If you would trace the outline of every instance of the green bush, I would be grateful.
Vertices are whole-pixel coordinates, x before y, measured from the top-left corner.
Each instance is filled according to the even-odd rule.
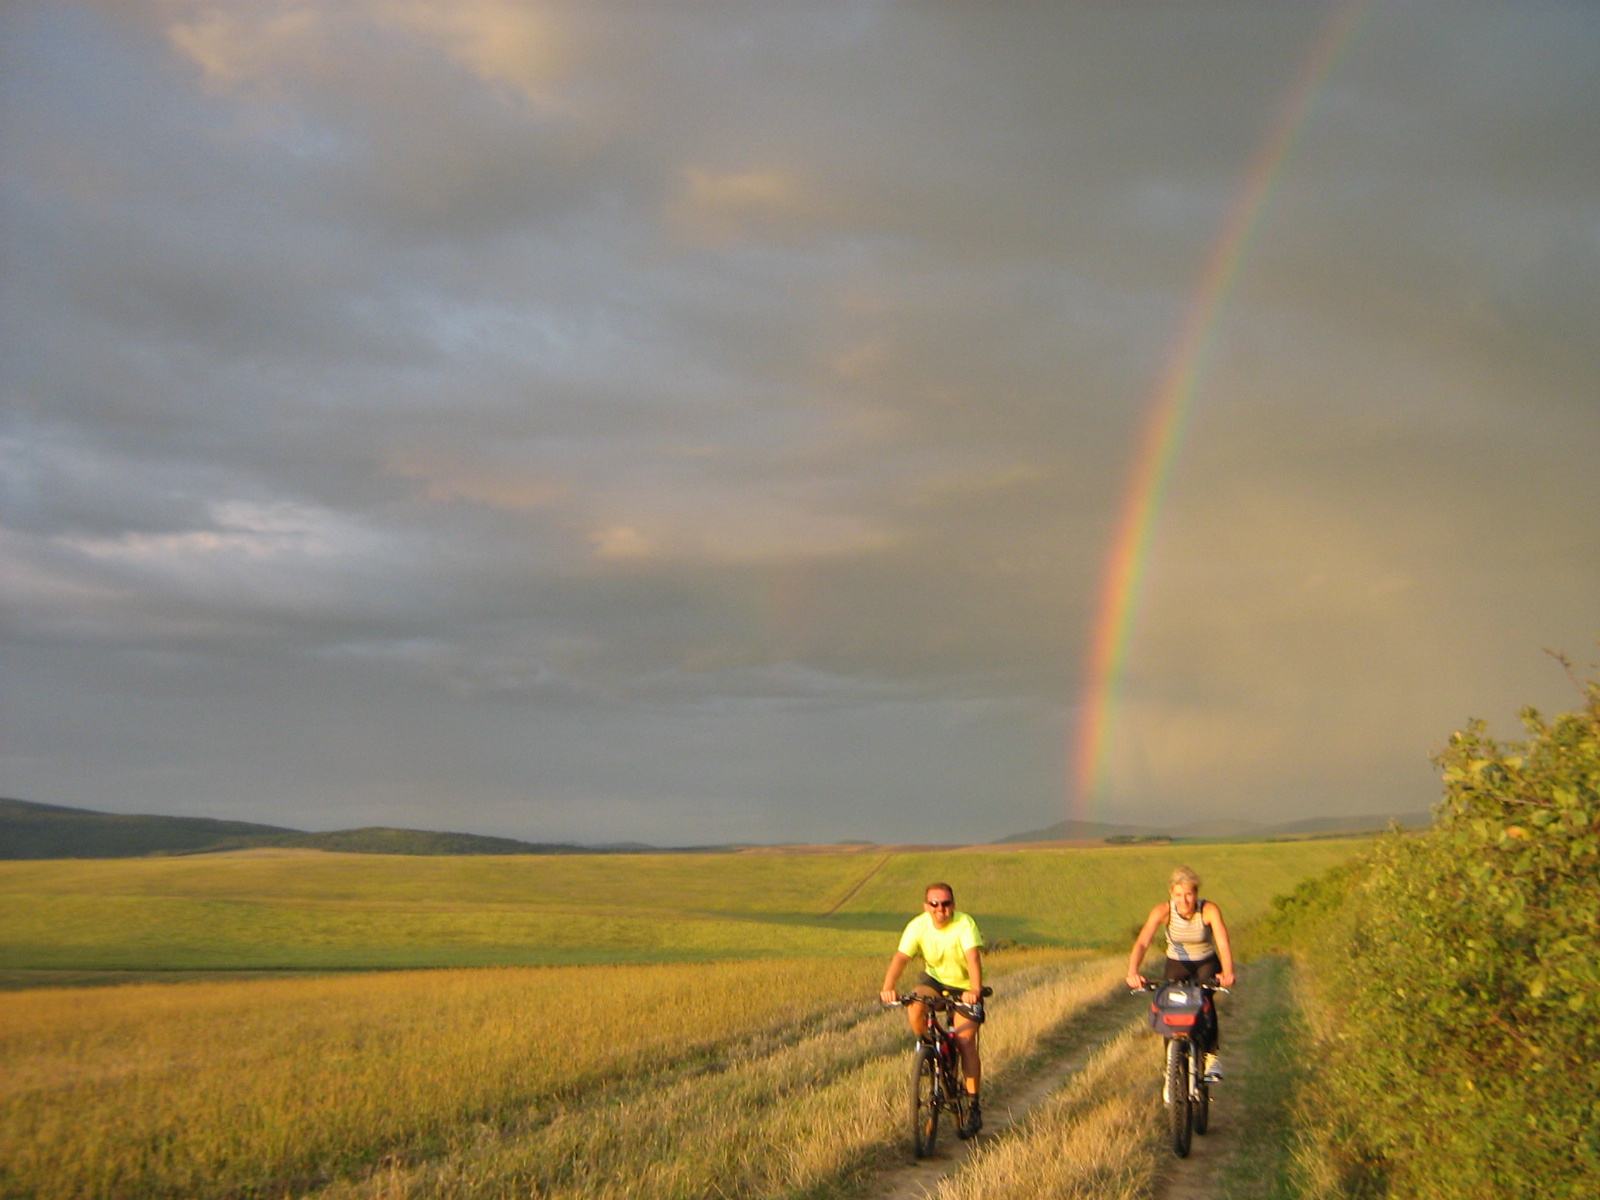
[[[1323,1056],[1301,1109],[1320,1132],[1322,1159],[1334,1168],[1322,1191],[1411,1198],[1600,1196],[1600,687],[1589,683],[1583,708],[1550,721],[1525,710],[1526,742],[1498,744],[1479,722],[1454,735],[1438,759],[1445,781],[1433,831],[1422,837],[1391,835],[1353,865],[1301,887],[1278,903],[1264,933],[1293,949],[1301,962]]]

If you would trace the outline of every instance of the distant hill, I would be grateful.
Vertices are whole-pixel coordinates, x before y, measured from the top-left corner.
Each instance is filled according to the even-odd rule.
[[[1187,823],[1166,829],[1167,835],[1179,838],[1228,838],[1269,836],[1268,831],[1271,827],[1263,823],[1236,819],[1220,818]]]
[[[232,841],[242,844],[262,844],[255,839],[297,835],[298,831],[262,824],[206,818],[111,814],[74,808],[0,798],[0,858],[10,859],[130,857],[153,853],[195,851]]]
[[[1432,825],[1432,813],[1423,811],[1400,814],[1371,814],[1308,818],[1289,822],[1271,824],[1234,819],[1213,819],[1164,828],[1149,826],[1118,825],[1072,820],[1000,838],[996,844],[1065,840],[1103,839],[1128,840],[1168,838],[1179,840],[1274,838],[1382,831],[1393,821],[1407,829],[1422,829]]]
[[[315,833],[270,825],[207,818],[119,814],[0,798],[0,859],[111,858],[238,849],[267,846],[300,847],[343,852],[424,855],[550,854],[592,852],[588,848],[566,844],[529,843],[513,839],[469,834],[375,827]]]
[[[1126,837],[1161,836],[1163,831],[1143,826],[1114,824],[1077,820],[1065,820],[1043,828],[1014,834],[999,839],[995,844],[1076,840],[1100,840],[1115,836]]]
[[[530,843],[514,839],[462,833],[426,831],[386,827],[365,827],[356,829],[313,833],[294,833],[251,840],[248,845],[284,846],[319,849],[333,852],[422,855],[484,855],[594,853],[593,848],[563,843]]]

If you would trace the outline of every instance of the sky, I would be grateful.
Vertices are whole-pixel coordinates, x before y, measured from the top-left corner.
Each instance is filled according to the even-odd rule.
[[[0,360],[4,630],[0,794],[40,802],[329,828],[384,824],[582,842],[985,841],[1073,816],[1150,823],[1419,811],[1439,794],[1430,754],[1474,715],[1510,736],[1519,707],[1572,708],[1578,695],[1547,648],[1592,663],[1600,645],[1600,9],[1584,4],[1266,3],[522,3],[511,0],[16,0],[0,12]],[[1092,630],[1142,428],[1221,229],[1319,39],[1341,15],[1355,21],[1282,158],[1214,323],[1152,532],[1094,795],[1073,795],[1073,739],[1085,712]]]

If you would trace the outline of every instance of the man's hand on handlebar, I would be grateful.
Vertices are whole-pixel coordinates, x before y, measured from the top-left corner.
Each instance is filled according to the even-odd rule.
[[[937,1011],[954,1010],[968,1016],[977,1016],[981,1021],[983,1009],[982,1003],[985,998],[993,994],[993,988],[985,986],[979,991],[970,989],[964,992],[959,1000],[945,995],[929,995],[913,993],[901,995],[890,989],[881,990],[879,994],[880,1001],[886,1005],[910,1006],[920,1004]]]

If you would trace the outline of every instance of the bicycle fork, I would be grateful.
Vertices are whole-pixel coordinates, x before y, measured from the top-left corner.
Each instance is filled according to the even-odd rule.
[[[1175,1056],[1182,1055],[1189,1059],[1189,1070],[1185,1072],[1188,1088],[1188,1099],[1194,1103],[1200,1100],[1200,1090],[1203,1083],[1203,1054],[1200,1050],[1198,1040],[1191,1038],[1169,1038],[1166,1043],[1166,1062],[1169,1069],[1163,1071],[1163,1103],[1170,1105],[1173,1099],[1170,1093],[1171,1065]]]

